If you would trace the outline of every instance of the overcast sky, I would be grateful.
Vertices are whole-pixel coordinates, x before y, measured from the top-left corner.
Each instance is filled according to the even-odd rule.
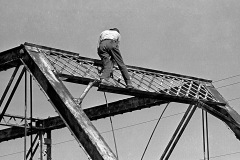
[[[111,0],[89,0],[85,1],[77,0],[20,0],[0,0],[0,52],[17,46],[26,42],[57,48],[78,53],[82,56],[99,59],[96,49],[99,34],[105,29],[116,27],[120,29],[122,40],[120,48],[126,64],[158,70],[209,79],[215,81],[234,76],[236,77],[213,83],[222,95],[228,100],[240,97],[239,75],[240,61],[239,53],[240,47],[240,0],[234,0],[123,0],[119,1]],[[113,117],[114,128],[119,128],[148,121],[150,122],[123,129],[116,130],[116,137],[120,160],[135,160],[140,159],[157,119],[160,115],[164,105]],[[223,122],[209,115],[209,130],[210,156],[217,160],[235,160],[240,158],[240,143]],[[170,159],[199,160],[203,158],[201,110],[198,109],[179,142]],[[53,131],[53,160],[64,159],[74,160],[87,159],[85,155],[67,129]],[[183,114],[162,119],[146,154],[145,160],[158,160]],[[34,116],[41,118],[45,118],[57,115],[54,110],[36,84],[34,84],[34,95],[39,98],[34,98]],[[23,139],[0,143],[0,160],[6,160],[23,159]],[[112,132],[105,132],[111,130],[109,119],[107,118],[93,123],[114,151]],[[20,88],[7,112],[16,114],[23,115],[23,88]],[[82,104],[84,108],[104,103],[104,95],[92,89]],[[0,94],[1,96],[8,82],[13,70],[9,70],[0,74]],[[171,104],[165,115],[166,116],[180,113],[186,110],[187,105]],[[76,97],[80,95],[85,86],[66,84],[72,94]],[[240,114],[239,99],[228,102]],[[127,97],[125,96],[107,94],[110,102]],[[40,158],[38,152],[34,159]],[[21,102],[22,106],[17,106]]]

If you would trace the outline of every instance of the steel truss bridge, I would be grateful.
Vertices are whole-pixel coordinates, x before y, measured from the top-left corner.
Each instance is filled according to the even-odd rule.
[[[195,111],[197,107],[202,109],[204,114],[209,113],[224,122],[233,132],[238,140],[240,139],[240,116],[226,101],[216,89],[210,80],[150,69],[133,66],[127,66],[131,78],[135,89],[126,89],[125,84],[118,67],[115,67],[110,81],[111,85],[105,85],[94,83],[93,86],[98,88],[98,91],[107,92],[125,95],[134,96],[131,98],[124,99],[111,103],[92,107],[83,110],[75,97],[73,97],[62,81],[78,84],[86,85],[98,79],[101,71],[101,62],[100,60],[83,57],[76,53],[29,43],[24,44],[0,53],[0,71],[4,71],[9,69],[14,68],[12,75],[6,87],[0,100],[0,106],[2,111],[0,114],[0,124],[8,127],[0,131],[0,142],[35,135],[35,138],[31,140],[31,147],[25,153],[25,159],[32,159],[39,147],[41,152],[44,144],[47,148],[46,158],[51,160],[51,131],[57,129],[67,127],[88,156],[89,159],[96,160],[117,160],[117,157],[109,147],[98,131],[90,121],[117,115],[159,105],[167,104],[171,102],[187,104],[189,105],[173,135],[161,156],[161,160],[169,159],[174,148]],[[60,116],[44,119],[29,117],[25,115],[12,115],[6,114],[8,107],[21,80],[25,73],[29,73],[37,83],[59,115]],[[17,77],[16,83],[13,85],[13,78]],[[204,141],[207,141],[207,134],[204,130],[205,137]],[[40,153],[40,159],[42,160],[44,155]],[[12,92],[9,91],[11,85],[13,87]],[[46,135],[45,140],[43,144],[44,135]],[[30,101],[32,100],[31,93],[30,94]],[[33,82],[30,81],[30,88]],[[9,97],[5,96],[10,92]],[[18,77],[15,75],[19,72]],[[204,146],[207,150],[208,146]]]

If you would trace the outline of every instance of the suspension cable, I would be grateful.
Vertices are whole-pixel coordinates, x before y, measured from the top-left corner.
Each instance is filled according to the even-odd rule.
[[[112,117],[111,119],[110,110],[108,105],[107,96],[106,98],[106,94],[104,91],[104,95],[107,107],[109,115],[111,126],[112,131],[113,135],[114,143],[116,152],[117,160],[120,159],[118,157],[118,153],[116,141],[115,134],[113,126]]]
[[[142,156],[141,159],[142,160],[145,154],[150,142],[155,131],[159,123],[162,118],[162,117],[170,102],[168,103],[167,104],[161,114],[156,124],[152,133],[146,146]]]

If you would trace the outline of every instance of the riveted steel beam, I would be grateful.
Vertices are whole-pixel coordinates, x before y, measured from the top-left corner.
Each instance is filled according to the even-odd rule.
[[[86,115],[80,107],[80,106],[75,103],[73,97],[67,89],[63,84],[61,80],[59,80],[54,71],[54,69],[46,57],[42,54],[33,51],[29,53],[27,50],[23,49],[20,53],[21,60],[24,65],[28,70],[35,78],[38,82],[40,86],[48,97],[50,101],[54,107],[76,139],[84,148],[90,157],[95,160],[117,160],[114,154],[101,136],[92,124]]]
[[[168,102],[149,98],[145,98],[131,97],[133,98],[129,98],[113,102],[108,104],[108,108],[105,104],[84,109],[84,111],[91,121],[96,120],[107,117],[134,111],[146,108],[149,108],[154,106],[163,104]],[[32,119],[34,122],[33,131],[28,130],[28,135],[37,134],[38,129],[44,130],[45,132],[66,127],[66,126],[61,117],[57,116],[56,117],[52,117],[45,119]],[[23,137],[24,135],[24,130],[18,127],[15,126],[10,128],[0,130],[0,142],[1,142],[14,139]],[[25,117],[19,116],[9,115],[5,115],[5,118],[9,118],[14,117],[14,119],[22,119]]]

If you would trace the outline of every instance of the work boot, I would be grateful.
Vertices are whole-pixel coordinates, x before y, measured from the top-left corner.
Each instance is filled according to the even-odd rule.
[[[134,87],[131,83],[130,85],[127,85],[126,88],[129,89],[134,89]]]
[[[111,82],[105,79],[101,79],[100,82],[101,85],[112,85]]]
[[[131,84],[133,83],[128,83],[126,87],[128,89],[133,89],[135,87]]]

